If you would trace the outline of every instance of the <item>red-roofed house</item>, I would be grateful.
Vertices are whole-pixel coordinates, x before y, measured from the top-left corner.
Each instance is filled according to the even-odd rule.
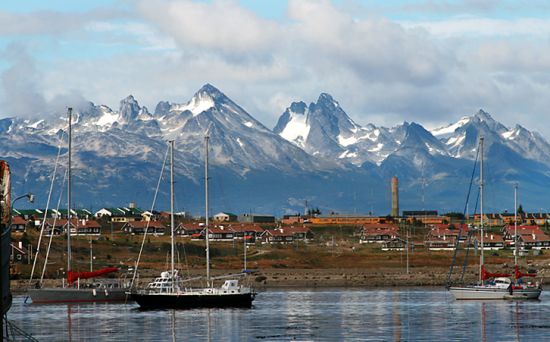
[[[487,233],[484,233],[483,245],[483,249],[486,250],[499,250],[504,249],[505,245],[505,243],[502,235],[495,234],[485,232]],[[479,233],[475,236],[475,240],[477,240],[479,248],[481,241]]]
[[[378,224],[367,224],[363,225],[363,227],[360,239],[360,243],[382,243],[390,240],[399,237],[399,227],[395,225],[391,224]]]
[[[164,235],[166,228],[160,221],[129,221],[122,227],[122,231],[129,233],[133,235],[139,235],[144,234],[146,229],[148,234],[159,235]]]
[[[544,233],[540,227],[535,225],[522,225],[517,227],[518,244],[521,249],[550,249],[550,237]],[[516,228],[513,224],[505,227],[504,231],[504,235],[505,239],[510,243],[508,244],[514,246],[514,236]]]
[[[448,237],[442,236],[444,237],[430,236],[429,233],[425,242],[425,247],[431,251],[450,251],[455,249],[455,245],[456,237],[454,236]]]
[[[202,232],[204,228],[204,224],[202,223],[198,223],[195,222],[191,223],[180,223],[176,228],[176,234],[181,236],[183,237],[200,238],[201,236],[201,232]]]
[[[208,232],[210,241],[233,241],[235,232],[234,231],[230,226],[221,225],[219,226],[209,227]]]
[[[261,227],[255,224],[231,224],[230,226],[234,232],[234,239],[239,240],[246,238],[247,243],[255,243],[256,239],[261,237],[264,231]]]
[[[313,235],[310,229],[306,227],[297,227],[292,226],[270,230],[266,230],[262,235],[262,243],[291,243],[297,241],[308,242],[313,236]]]
[[[11,231],[14,232],[25,232],[27,223],[27,220],[26,220],[20,216],[13,216],[11,222]]]
[[[76,234],[79,235],[100,235],[101,230],[101,226],[97,221],[93,220],[74,220],[78,222],[72,224],[76,224]]]
[[[464,242],[467,238],[469,230],[468,226],[465,224],[460,225],[458,224],[434,224],[428,234],[427,240],[432,240],[437,241],[442,239],[447,240],[452,239],[456,239],[460,233],[460,238],[459,242]]]

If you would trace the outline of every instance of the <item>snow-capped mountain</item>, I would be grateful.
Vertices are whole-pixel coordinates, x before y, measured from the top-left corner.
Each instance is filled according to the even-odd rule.
[[[488,206],[496,208],[510,207],[508,197],[511,184],[519,181],[523,192],[530,196],[523,207],[549,199],[544,186],[550,183],[550,144],[539,134],[518,126],[507,128],[482,110],[445,127],[429,131],[417,123],[404,123],[388,128],[368,124],[362,126],[353,121],[335,99],[323,92],[315,103],[294,102],[283,113],[272,132],[244,109],[212,85],[206,84],[185,103],[160,101],[152,114],[131,95],[121,100],[118,110],[88,102],[74,109],[73,131],[75,190],[74,197],[76,206],[93,207],[122,204],[132,201],[145,208],[149,208],[167,149],[166,140],[176,140],[176,188],[180,209],[201,213],[203,200],[202,181],[205,133],[210,136],[212,189],[211,202],[214,209],[242,212],[278,213],[302,211],[305,201],[325,211],[388,213],[390,204],[389,181],[394,174],[399,177],[402,209],[419,209],[460,210],[468,187],[480,136],[484,136],[486,143]],[[55,160],[59,150],[62,162],[66,155],[67,121],[65,112],[32,120],[15,118],[0,119],[0,156],[12,165],[15,195],[29,191],[37,194],[39,203],[44,205]],[[167,197],[159,196],[160,206],[167,204]],[[62,169],[55,188],[61,188]]]
[[[240,195],[246,187],[239,183],[246,179],[253,180],[249,185],[252,191],[266,191],[262,196],[280,195],[286,186],[275,183],[268,185],[257,185],[267,179],[280,177],[291,183],[306,184],[303,178],[315,178],[338,167],[335,163],[313,157],[268,129],[220,91],[207,83],[187,103],[181,104],[160,101],[153,115],[131,95],[122,100],[117,111],[106,106],[89,103],[74,109],[73,122],[73,164],[76,183],[84,184],[93,180],[94,187],[86,186],[86,194],[80,194],[80,198],[84,198],[92,203],[120,204],[145,195],[152,198],[156,180],[167,148],[166,140],[176,140],[176,172],[187,180],[179,182],[187,196],[203,196],[199,186],[202,181],[204,150],[204,136],[207,132],[210,137],[210,162],[213,181],[225,180],[231,184],[225,186],[229,189],[237,188],[230,197]],[[36,120],[8,119],[0,120],[0,155],[21,170],[15,174],[14,181],[16,185],[28,190],[47,189],[59,145],[62,149],[62,160],[66,154],[67,118],[63,112],[57,118]],[[251,206],[247,198],[241,201],[246,208],[261,207],[250,197]],[[191,208],[200,206],[201,200],[185,204]],[[116,191],[112,191],[111,184],[117,184]],[[273,199],[266,198],[266,206]],[[311,177],[313,169],[316,177]]]
[[[157,105],[156,120],[165,139],[174,139],[180,144],[185,146],[186,150],[195,155],[202,156],[203,152],[203,136],[208,133],[213,152],[213,164],[225,165],[240,173],[245,174],[252,169],[259,169],[276,168],[289,172],[321,167],[320,161],[311,157],[301,149],[289,143],[267,128],[212,85],[206,84],[186,104],[171,104],[162,102]]]
[[[512,150],[527,159],[534,160],[545,164],[550,165],[550,145],[538,132],[531,132],[519,125],[512,128],[508,128],[493,119],[491,115],[483,110],[479,110],[475,115],[461,118],[458,122],[438,129],[432,130],[432,134],[444,142],[450,154],[457,158],[474,158],[478,139],[479,136],[484,136],[487,147],[493,144],[500,144]]]
[[[281,116],[273,131],[282,137],[300,147],[312,155],[327,159],[348,162],[358,165],[368,162],[380,163],[387,155],[396,149],[399,145],[392,136],[393,131],[370,124],[364,128],[354,122],[334,99],[328,94],[322,92],[316,103],[312,103],[308,106],[303,102],[295,102],[290,105]]]

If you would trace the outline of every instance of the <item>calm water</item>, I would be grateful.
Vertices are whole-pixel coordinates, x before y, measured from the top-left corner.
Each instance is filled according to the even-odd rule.
[[[443,289],[404,289],[383,290],[329,289],[315,290],[273,290],[259,294],[252,309],[200,309],[181,311],[139,311],[136,304],[36,305],[24,304],[24,297],[17,296],[7,318],[41,341],[187,341],[191,340],[232,341],[262,340],[333,341],[352,340],[401,341],[464,341],[540,341],[550,338],[550,292],[543,293],[540,301],[518,302],[505,301],[491,302],[457,302]]]

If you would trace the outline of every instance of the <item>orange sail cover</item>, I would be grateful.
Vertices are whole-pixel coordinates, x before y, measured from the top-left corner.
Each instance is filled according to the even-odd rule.
[[[108,267],[110,268],[106,268],[99,270],[91,272],[77,272],[69,271],[68,274],[67,279],[69,283],[70,284],[79,279],[86,279],[98,277],[102,275],[114,272],[117,272],[119,269],[116,267]]]

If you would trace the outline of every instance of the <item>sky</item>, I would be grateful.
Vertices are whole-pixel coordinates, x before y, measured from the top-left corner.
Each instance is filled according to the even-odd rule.
[[[0,5],[0,117],[41,117],[84,101],[90,101],[118,109],[120,100],[131,94],[152,112],[160,100],[184,104],[205,83],[213,84],[268,127],[273,127],[281,113],[294,101],[314,102],[322,91],[331,94],[354,121],[361,125],[370,123],[391,127],[404,121],[420,123],[429,129],[442,126],[483,109],[508,127],[518,124],[541,133],[550,141],[550,125],[544,125],[550,106],[550,5],[547,1],[463,0],[383,1],[355,0],[201,0],[82,0],[76,1],[4,0]]]

